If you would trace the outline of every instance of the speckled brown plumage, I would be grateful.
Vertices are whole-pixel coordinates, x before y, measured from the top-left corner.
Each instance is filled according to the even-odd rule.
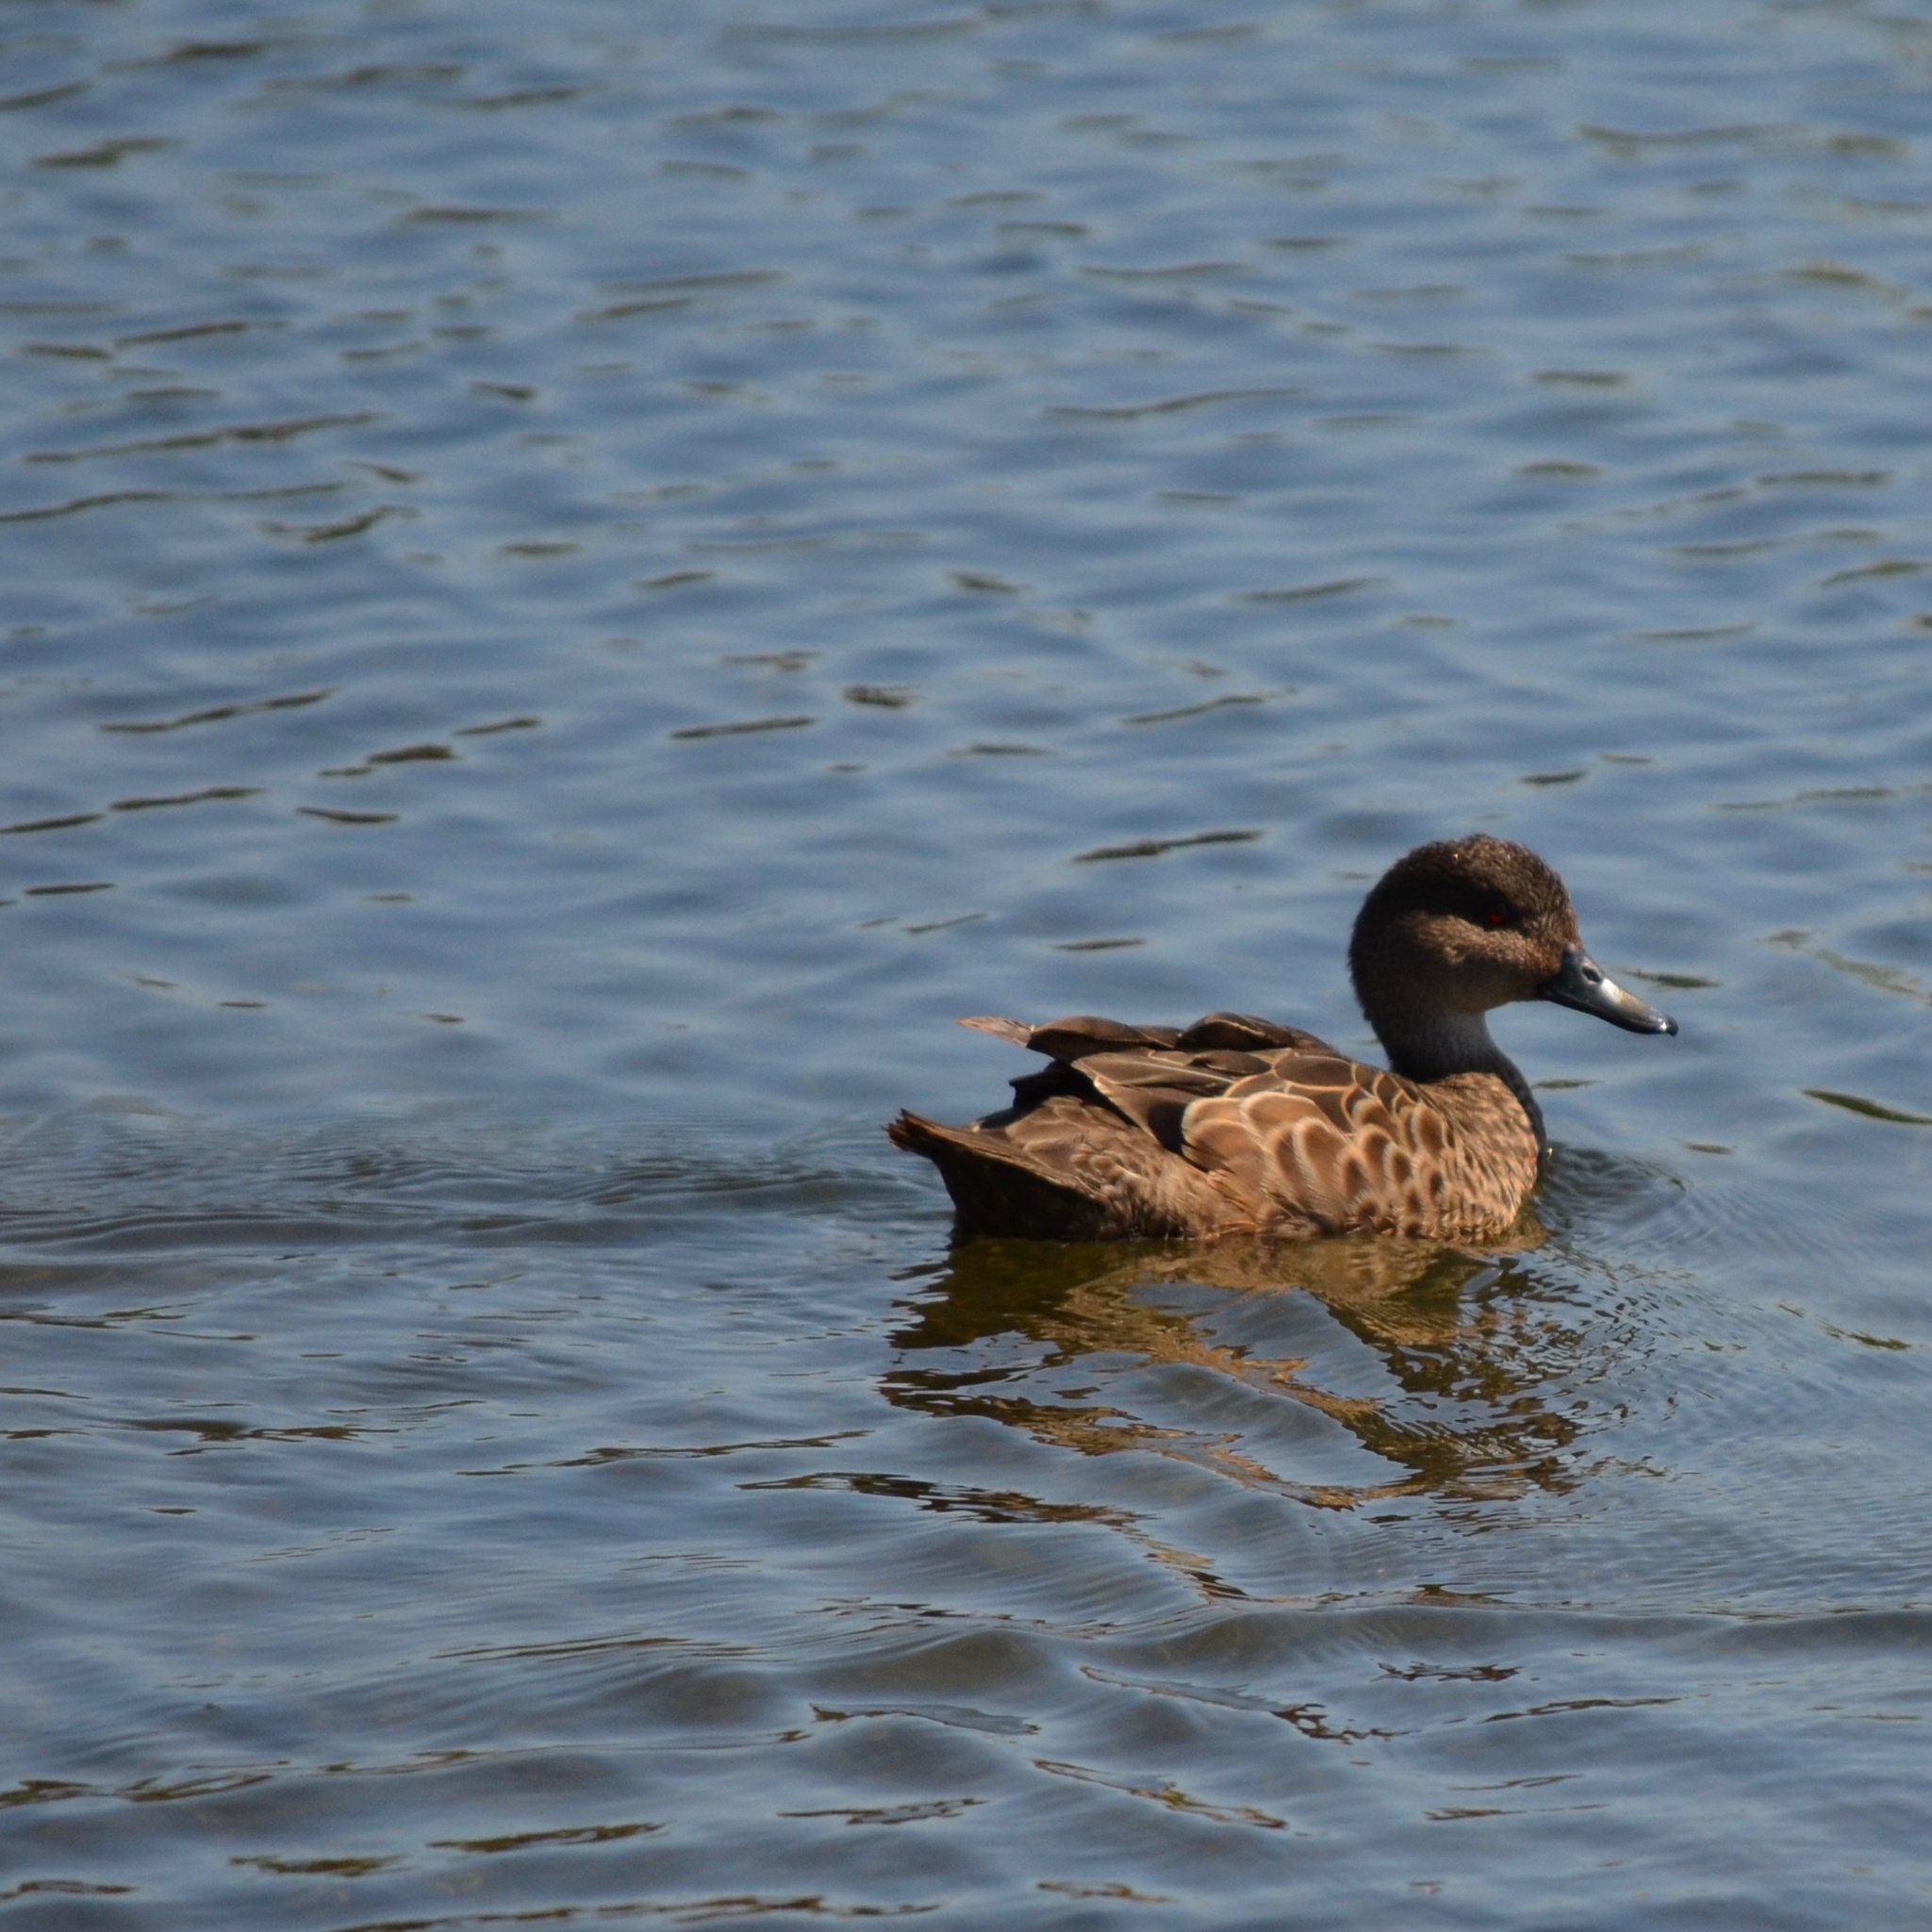
[[[1012,1107],[963,1127],[904,1114],[887,1130],[896,1143],[934,1161],[957,1206],[959,1233],[1065,1239],[1381,1234],[1464,1242],[1501,1234],[1515,1219],[1539,1173],[1544,1130],[1527,1083],[1488,1035],[1485,1012],[1513,999],[1549,998],[1642,1032],[1674,1032],[1676,1026],[1610,983],[1582,950],[1569,897],[1555,872],[1524,847],[1482,835],[1419,848],[1395,864],[1367,897],[1350,944],[1351,976],[1394,1070],[1356,1063],[1308,1032],[1245,1016],[1220,1012],[1185,1028],[1138,1027],[1080,1015],[1038,1028],[990,1017],[963,1022],[1049,1056],[1049,1067],[1015,1081]]]

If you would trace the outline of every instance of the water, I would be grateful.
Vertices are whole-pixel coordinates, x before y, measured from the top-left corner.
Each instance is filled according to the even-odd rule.
[[[1922,19],[1867,5],[1149,5],[556,7],[20,1],[0,26],[5,989],[0,1921],[25,1928],[809,1923],[907,1914],[952,1926],[1871,1927],[1932,1912],[1925,1750],[1932,943],[1932,474],[1917,398],[1932,306]],[[1366,880],[1416,840],[1480,826],[1528,841],[1565,871],[1595,955],[1683,1022],[1676,1041],[1637,1040],[1550,1008],[1502,1016],[1560,1143],[1532,1242],[1480,1256],[1369,1243],[1283,1252],[948,1246],[944,1194],[877,1131],[901,1103],[954,1119],[997,1104],[1017,1058],[953,1016],[1263,1012],[1359,1043],[1340,948]]]

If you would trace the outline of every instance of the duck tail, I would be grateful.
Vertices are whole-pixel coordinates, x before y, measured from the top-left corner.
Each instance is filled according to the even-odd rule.
[[[1117,1231],[1115,1210],[1064,1176],[1054,1174],[1006,1139],[972,1127],[953,1127],[904,1111],[884,1129],[894,1145],[930,1159],[937,1168],[956,1207],[956,1238],[966,1241],[983,1236],[1061,1240],[1102,1239]]]

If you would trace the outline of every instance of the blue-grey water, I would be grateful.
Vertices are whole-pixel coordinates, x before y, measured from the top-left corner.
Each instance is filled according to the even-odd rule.
[[[12,1932],[750,1924],[917,1917],[949,1927],[1891,1928],[1932,1923],[1932,445],[1931,19],[1912,5],[1174,0],[406,0],[14,2],[0,15],[0,1921]],[[1364,883],[1412,842],[1478,827],[1526,840],[1564,870],[1596,956],[1682,1021],[1678,1040],[1639,1040],[1548,1007],[1500,1017],[1560,1141],[1534,1238],[1493,1254],[1352,1243],[1280,1253],[949,1244],[944,1192],[878,1131],[900,1104],[956,1119],[996,1105],[1024,1060],[955,1015],[1270,1013],[1369,1049],[1341,959]]]

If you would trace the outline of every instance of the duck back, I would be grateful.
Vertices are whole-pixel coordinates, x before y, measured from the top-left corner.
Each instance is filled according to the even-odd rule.
[[[1517,1095],[1495,1074],[1476,1071],[1421,1082],[1350,1059],[1311,1033],[1242,1015],[1215,1013],[1185,1029],[1139,1027],[1082,1015],[1037,1027],[981,1017],[963,1022],[1049,1055],[1049,1066],[1014,1082],[1014,1106],[960,1128],[905,1113],[888,1130],[895,1143],[933,1160],[956,1205],[961,1238],[993,1235],[1069,1239],[1212,1237],[1239,1234],[1289,1238],[1370,1232],[1438,1239],[1478,1239],[1508,1229],[1538,1176],[1540,1139]]]

